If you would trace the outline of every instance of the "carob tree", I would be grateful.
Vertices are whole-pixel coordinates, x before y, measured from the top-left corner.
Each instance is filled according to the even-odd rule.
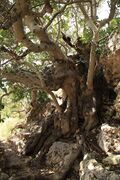
[[[96,81],[95,76],[95,71],[102,71],[99,63],[96,49],[98,48],[100,38],[99,37],[99,33],[102,28],[114,18],[116,8],[118,1],[116,0],[110,0],[109,6],[110,12],[107,19],[99,20],[97,17],[97,10],[101,1],[93,0],[38,0],[33,1],[31,0],[16,0],[12,2],[6,0],[0,4],[1,18],[1,26],[0,24],[1,32],[4,34],[3,43],[0,48],[1,54],[1,69],[0,67],[1,80],[13,82],[12,84],[17,83],[21,84],[30,89],[35,97],[37,91],[42,90],[50,95],[56,107],[58,114],[53,123],[54,129],[58,136],[74,134],[80,127],[80,120],[83,120],[83,124],[81,130],[87,132],[97,124],[100,104],[101,99],[103,90],[103,86],[98,88],[95,85],[100,83],[93,83]],[[89,31],[90,39],[87,43],[79,36],[80,22],[84,19],[85,28]],[[33,57],[38,55],[41,59],[42,53],[46,60],[46,66],[43,68],[39,68],[39,61],[35,65],[34,61],[29,60],[29,55]],[[69,37],[66,33],[64,26],[68,23],[70,28],[73,26],[69,16],[75,14],[70,18],[75,19],[76,25]],[[53,92],[60,88],[63,90],[63,105],[59,105],[56,97]],[[42,133],[43,139],[39,149],[42,148],[43,142],[46,138]],[[7,36],[11,39],[5,42],[4,37]],[[43,129],[44,132],[48,131],[47,124]],[[37,99],[33,97],[33,105]],[[49,138],[49,144],[53,142],[53,140]],[[106,83],[104,77],[101,75],[102,80]],[[97,93],[101,96],[97,99]],[[72,32],[73,34],[74,39],[72,39]],[[67,18],[67,14],[71,13]],[[50,132],[46,133],[50,136]],[[56,140],[57,135],[54,135]]]

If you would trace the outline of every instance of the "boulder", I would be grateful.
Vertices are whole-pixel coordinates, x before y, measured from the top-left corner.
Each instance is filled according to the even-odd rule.
[[[99,132],[98,139],[98,143],[102,150],[106,152],[108,154],[116,154],[120,153],[120,138],[119,140],[120,136],[120,127],[117,127],[111,126],[107,124],[102,124],[100,134]]]
[[[108,168],[104,169],[106,168],[100,163],[96,160],[93,154],[86,154],[84,157],[83,161],[80,162],[80,172],[79,170],[80,174],[79,172],[80,176],[80,180],[119,180],[120,178],[120,174],[118,174],[113,171],[110,171],[106,169]]]

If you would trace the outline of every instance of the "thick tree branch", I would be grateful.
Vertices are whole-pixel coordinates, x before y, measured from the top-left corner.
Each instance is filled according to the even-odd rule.
[[[41,52],[42,50],[40,46],[41,45],[38,45],[34,44],[31,40],[27,38],[24,32],[23,23],[22,25],[22,20],[20,17],[18,21],[13,24],[13,28],[15,37],[18,42],[22,42],[24,46],[28,48],[30,51],[37,52]]]
[[[96,22],[96,14],[97,16],[96,7],[96,0],[92,0],[91,7],[91,16],[94,22]]]
[[[31,2],[23,0],[21,1],[22,0],[17,0],[16,3],[16,7],[18,15],[20,13],[21,15],[13,25],[13,29],[16,39],[18,42],[22,42],[24,46],[28,48],[31,51],[36,52],[40,52],[50,47],[46,46],[48,45],[44,46],[40,46],[40,44],[35,45],[37,44],[35,44],[25,35],[24,28],[22,20],[23,17],[29,15],[30,13],[30,9],[29,5],[30,5],[29,3]]]
[[[52,91],[46,90],[46,91],[51,97],[59,113],[60,112],[61,114],[62,110],[62,109],[59,104],[56,98],[56,97]]]
[[[25,0],[19,1],[21,0],[16,0],[18,1],[17,8],[18,10],[18,7],[20,12],[21,10],[22,14],[23,15],[25,15],[25,19],[27,20],[27,25],[31,31],[32,32],[39,38],[40,42],[40,44],[34,44],[30,39],[26,37],[24,30],[24,28],[22,20],[23,16],[22,17],[20,17],[18,21],[13,24],[13,28],[15,33],[15,36],[18,41],[18,42],[22,42],[24,46],[28,48],[31,51],[36,52],[47,51],[53,56],[55,60],[59,59],[61,60],[65,60],[66,58],[66,57],[61,50],[58,45],[53,42],[49,37],[45,30],[38,24],[37,23],[34,18],[33,13],[28,5]],[[27,15],[25,11],[24,13],[23,11],[27,9],[28,10]],[[29,5],[30,7],[30,4]]]
[[[80,2],[79,5],[79,6],[82,12],[85,17],[86,21],[87,21],[88,25],[93,32],[97,32],[98,30],[98,29],[91,18],[89,17],[84,7]]]
[[[46,86],[41,73],[40,73],[35,65],[28,62],[24,62],[24,64],[28,66],[35,74],[36,72],[36,74],[40,81],[40,86],[43,88],[41,89],[46,89]]]
[[[31,8],[29,7],[30,3],[30,1],[21,0],[23,1],[16,0],[16,3],[13,4],[7,12],[6,10],[6,16],[4,17],[5,21],[2,21],[4,22],[0,24],[0,28],[4,29],[8,29],[21,17],[23,17],[24,19],[25,15],[30,14]],[[44,16],[47,11],[48,13],[48,8],[45,7],[47,7],[46,2],[42,10],[40,11],[42,12],[33,12],[32,14],[33,16],[42,17]],[[17,10],[16,12],[16,7],[18,7]]]
[[[7,70],[9,71],[5,70],[0,70],[1,79],[7,79],[5,80],[10,81],[14,83],[20,83],[26,86],[27,87],[37,89],[42,89],[42,86],[40,86],[40,82],[38,78],[35,73],[29,72],[30,71],[21,70],[11,71]]]
[[[29,67],[30,67],[30,69],[34,71],[39,79],[40,81],[40,85],[42,88],[43,90],[44,88],[44,92],[45,91],[51,96],[54,103],[59,112],[63,111],[62,110],[53,92],[49,90],[46,86],[45,81],[44,83],[44,79],[42,75],[38,70],[36,67],[31,64],[27,62],[24,63]]]
[[[87,86],[89,90],[93,90],[93,80],[95,67],[96,61],[96,45],[94,42],[91,46],[90,56],[89,65],[88,71],[87,82]]]
[[[29,15],[30,16],[26,16],[27,24],[29,28],[31,31],[32,32],[37,36],[40,42],[40,43],[39,47],[40,46],[42,50],[47,51],[48,51],[50,55],[54,57],[55,60],[65,60],[66,58],[66,57],[61,50],[60,47],[51,40],[46,32],[41,26],[37,24],[37,26],[34,20],[34,17]]]
[[[93,90],[93,84],[94,72],[96,61],[96,45],[99,39],[99,28],[97,28],[97,27],[94,23],[93,21],[88,15],[83,5],[81,3],[79,5],[82,12],[83,12],[83,16],[84,14],[86,21],[87,19],[88,24],[91,29],[93,33],[93,37],[91,47],[90,55],[89,66],[88,70],[87,83],[88,90],[94,91]]]
[[[3,78],[14,83],[16,83],[14,82],[20,83],[32,89],[39,89],[37,90],[41,89],[50,95],[59,113],[60,112],[62,111],[60,106],[54,94],[51,90],[52,87],[47,87],[43,78],[40,72],[38,72],[36,68],[32,65],[30,63],[26,63],[26,65],[30,67],[30,69],[34,71],[34,73],[27,71],[22,70],[18,70],[13,72],[9,72],[8,70],[8,72],[5,70],[0,70],[1,78]],[[52,90],[54,90],[53,88]]]

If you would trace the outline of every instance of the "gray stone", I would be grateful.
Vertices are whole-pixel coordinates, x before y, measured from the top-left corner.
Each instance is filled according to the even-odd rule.
[[[109,165],[119,165],[120,163],[120,155],[109,155],[109,156],[104,159],[103,158],[103,163]]]
[[[103,124],[101,127],[101,130],[99,135],[98,136],[98,143],[102,150],[106,152],[107,154],[112,153],[119,153],[120,151],[120,127],[113,127],[107,124]]]
[[[80,180],[119,180],[120,178],[120,174],[118,174],[112,171],[109,171],[102,166],[103,165],[99,163],[94,159],[92,154],[86,154],[84,157],[83,161],[80,162]]]
[[[50,166],[52,166],[54,170],[58,170],[62,168],[64,165],[70,163],[68,162],[73,155],[74,154],[76,153],[77,149],[77,147],[75,143],[73,143],[69,144],[71,143],[59,142],[61,141],[57,142],[53,143],[53,144],[50,148],[46,156],[46,163]]]
[[[9,178],[9,176],[5,173],[2,172],[0,175],[0,180],[8,180]]]

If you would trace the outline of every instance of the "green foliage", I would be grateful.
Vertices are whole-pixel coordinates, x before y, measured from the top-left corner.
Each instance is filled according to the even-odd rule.
[[[4,109],[5,106],[4,105],[1,100],[0,102],[0,112],[3,108]]]
[[[82,38],[83,42],[88,43],[86,42],[90,42],[92,38],[92,34],[91,30],[85,27],[84,29]]]
[[[7,87],[6,89],[4,82],[3,84],[2,80],[0,80],[0,88],[3,92],[7,93]]]
[[[118,28],[119,28],[120,22],[120,18],[115,18],[113,19],[112,20],[109,24],[107,28],[105,28],[101,29],[100,34],[100,38],[102,38],[106,36],[107,34],[108,36],[112,33]]]
[[[38,94],[38,101],[41,105],[42,104],[46,103],[50,101],[50,99],[47,94],[47,93],[43,91],[39,91]]]
[[[16,116],[16,117],[5,118],[5,122],[3,118],[0,124],[0,140],[5,140],[9,139],[12,134],[13,131],[12,131],[16,126],[17,125],[21,124],[19,123],[23,124],[25,121],[25,119],[19,117],[17,113]]]
[[[44,4],[44,0],[33,0],[31,1],[32,3],[33,8],[34,7]]]
[[[4,45],[12,45],[10,46],[14,45],[13,36],[13,35],[10,30],[2,30],[1,28],[0,33],[0,43],[3,44],[4,42]]]
[[[96,51],[97,55],[101,55],[102,56],[107,54],[108,52],[108,47],[106,47],[107,43],[105,42],[108,42],[109,38],[112,37],[119,28],[120,22],[120,18],[116,18],[112,19],[112,20],[109,24],[107,28],[105,28],[101,29],[99,35],[100,33],[100,39],[98,47]]]
[[[20,86],[15,86],[13,91],[12,100],[13,102],[17,102],[20,101],[20,100],[25,98],[26,96],[26,99],[29,93],[29,91]]]
[[[42,53],[37,53],[39,54],[31,53],[31,54],[27,56],[26,60],[31,63],[34,63],[40,71],[44,66],[45,61],[50,59],[49,58],[49,57],[47,53],[45,52]]]

